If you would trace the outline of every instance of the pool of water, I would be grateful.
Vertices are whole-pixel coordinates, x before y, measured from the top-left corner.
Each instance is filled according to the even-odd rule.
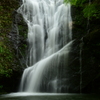
[[[39,94],[33,93],[10,93],[12,94],[2,95],[0,96],[0,100],[100,100],[100,96],[98,95],[90,94],[92,95],[88,94],[90,95],[86,94],[63,94],[49,93],[37,93]]]

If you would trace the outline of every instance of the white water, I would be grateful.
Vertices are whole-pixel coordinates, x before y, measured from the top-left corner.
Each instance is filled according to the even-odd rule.
[[[29,66],[25,70],[23,74],[21,82],[20,91],[31,92],[61,92],[62,88],[67,87],[62,83],[65,82],[67,80],[65,76],[66,75],[59,75],[63,73],[63,74],[67,74],[64,72],[64,68],[67,67],[68,67],[68,63],[69,53],[71,48],[72,42],[70,42],[72,39],[72,34],[71,30],[72,26],[72,21],[70,11],[70,4],[68,3],[67,5],[63,4],[63,0],[23,0],[23,4],[21,6],[18,10],[19,13],[21,13],[24,19],[28,26],[28,40],[29,44],[28,61],[27,60]],[[61,68],[61,72],[60,70]]]

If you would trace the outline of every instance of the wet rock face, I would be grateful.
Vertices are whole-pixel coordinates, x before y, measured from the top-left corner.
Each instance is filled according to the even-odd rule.
[[[13,47],[15,51],[16,56],[19,60],[20,63],[22,67],[23,67],[27,66],[25,64],[25,60],[26,58],[25,57],[26,53],[25,55],[26,51],[25,51],[27,47],[27,38],[26,40],[27,36],[27,26],[22,17],[21,14],[17,13],[17,11],[16,9],[13,13],[13,19],[11,32],[9,34],[9,36],[8,36],[13,45]]]

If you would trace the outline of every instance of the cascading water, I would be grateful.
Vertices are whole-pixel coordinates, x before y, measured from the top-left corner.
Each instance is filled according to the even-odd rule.
[[[69,53],[71,48],[72,42],[72,36],[71,27],[72,21],[70,11],[70,3],[66,4],[67,5],[63,4],[63,0],[23,0],[23,2],[21,6],[18,10],[18,13],[21,13],[24,19],[28,26],[28,40],[29,44],[28,57],[28,65],[29,67],[25,69],[23,74],[21,82],[20,91],[31,92],[62,92],[63,89],[68,89],[68,87],[66,75],[68,65],[69,57]]]

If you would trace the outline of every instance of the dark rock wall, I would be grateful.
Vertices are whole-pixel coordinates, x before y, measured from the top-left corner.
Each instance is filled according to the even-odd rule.
[[[20,81],[23,69],[26,67],[25,60],[24,62],[25,56],[25,50],[22,49],[25,49],[27,46],[26,40],[27,26],[22,24],[25,22],[22,19],[22,18],[16,11],[20,5],[21,4],[21,0],[0,0],[0,18],[0,50],[0,94],[3,93],[9,92],[13,92],[18,91],[18,88]]]
[[[72,10],[73,26],[73,39],[75,39],[79,41],[80,41],[80,42],[76,44],[80,47],[78,49],[77,47],[77,52],[78,50],[80,57],[79,55],[79,60],[81,56],[81,65],[82,66],[78,68],[81,68],[80,77],[82,78],[80,78],[82,82],[80,85],[81,85],[81,90],[79,91],[86,93],[95,93],[100,92],[100,88],[99,84],[100,78],[100,38],[99,40],[100,34],[100,28],[99,30],[100,25],[99,23],[100,19],[98,19],[94,18],[89,20],[88,18],[84,18],[84,16],[83,16],[81,8],[72,6]],[[80,55],[80,51],[81,49],[81,53]],[[77,82],[77,78],[76,76],[76,80]],[[80,64],[78,65],[79,67],[80,65]]]

